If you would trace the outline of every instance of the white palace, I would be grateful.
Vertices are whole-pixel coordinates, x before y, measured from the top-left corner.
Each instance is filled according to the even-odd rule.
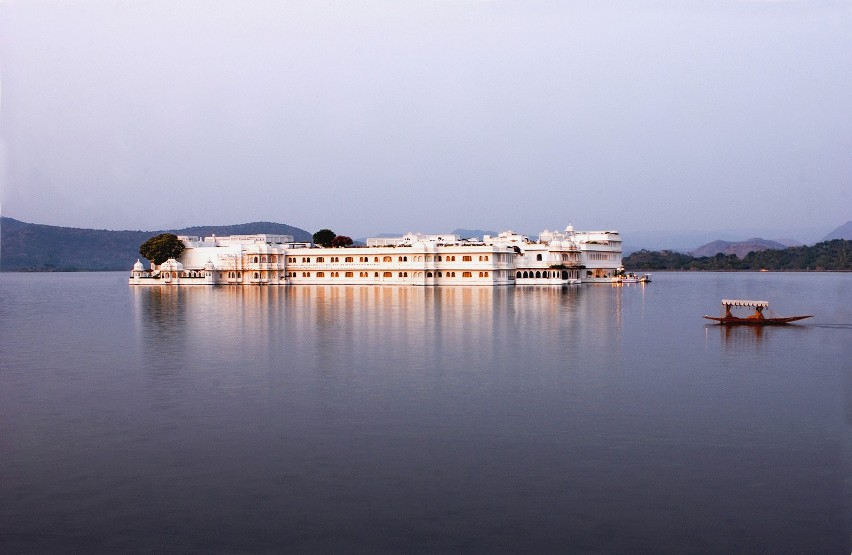
[[[367,239],[367,245],[335,248],[317,248],[308,243],[294,242],[290,235],[233,235],[225,237],[180,236],[186,247],[180,258],[146,269],[140,261],[135,264],[129,280],[131,285],[278,285],[323,284],[412,285],[426,286],[445,285],[560,285],[590,282],[610,282],[614,275],[623,270],[621,239],[617,231],[576,231],[570,225],[563,231],[542,231],[537,240],[509,231],[481,238],[463,239],[456,235],[428,235],[409,233],[401,237]]]

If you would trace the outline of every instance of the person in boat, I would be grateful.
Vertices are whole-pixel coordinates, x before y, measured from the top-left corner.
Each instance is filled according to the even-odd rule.
[[[758,306],[755,308],[755,312],[751,315],[747,317],[747,319],[756,320],[761,320],[765,319],[762,313],[763,308],[762,306]]]

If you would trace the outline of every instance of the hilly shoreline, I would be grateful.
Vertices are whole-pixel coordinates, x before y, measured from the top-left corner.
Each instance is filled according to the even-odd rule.
[[[170,232],[179,235],[196,235],[200,236],[262,233],[292,235],[296,241],[311,241],[311,233],[290,225],[272,222],[255,222],[224,226],[196,226],[179,229],[146,231],[142,230],[123,230],[119,231],[64,227],[29,223],[2,216],[0,220],[0,272],[21,272],[128,271],[139,257],[139,246],[149,238],[160,233]]]

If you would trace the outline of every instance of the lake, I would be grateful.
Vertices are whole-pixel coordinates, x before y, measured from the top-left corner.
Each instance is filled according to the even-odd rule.
[[[2,274],[0,281],[0,552],[307,552],[850,553],[852,538],[852,275],[821,273],[656,273],[651,284],[577,286],[563,289],[350,286],[131,288],[126,273]],[[700,316],[719,314],[721,298],[761,299],[782,315],[814,314],[797,325],[759,329],[714,326]]]

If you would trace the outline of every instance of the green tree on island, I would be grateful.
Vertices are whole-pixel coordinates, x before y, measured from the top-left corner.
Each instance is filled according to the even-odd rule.
[[[333,240],[335,239],[336,235],[332,230],[323,228],[313,234],[313,240],[314,244],[324,247],[327,247],[331,246]]]
[[[354,241],[350,237],[341,235],[335,237],[331,242],[331,247],[344,247],[352,245]]]
[[[154,264],[159,265],[165,262],[170,258],[177,258],[181,255],[185,248],[184,244],[176,235],[169,233],[165,233],[153,237],[144,242],[139,249],[139,254]]]

